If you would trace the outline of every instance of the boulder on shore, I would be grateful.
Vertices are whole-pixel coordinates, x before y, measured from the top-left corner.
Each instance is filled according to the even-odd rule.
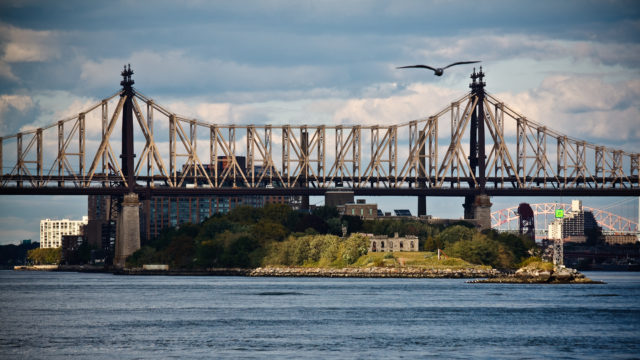
[[[493,278],[469,281],[475,283],[513,283],[536,284],[572,284],[576,283],[587,284],[605,284],[601,281],[595,281],[588,278],[583,274],[574,269],[561,266],[552,269],[548,269],[532,267],[526,267],[519,269],[513,274],[495,277]]]

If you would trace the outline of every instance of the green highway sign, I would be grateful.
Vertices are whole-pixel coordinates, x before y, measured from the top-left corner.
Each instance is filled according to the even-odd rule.
[[[564,210],[562,209],[556,209],[555,212],[555,217],[558,218],[563,218],[564,216]]]

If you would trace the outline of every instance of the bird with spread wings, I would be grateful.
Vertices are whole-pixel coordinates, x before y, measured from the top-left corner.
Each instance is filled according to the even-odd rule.
[[[436,68],[426,65],[413,65],[407,66],[397,67],[397,69],[412,68],[423,68],[433,70],[436,76],[442,76],[445,69],[456,65],[467,64],[477,63],[481,61],[462,61],[460,62],[456,62],[448,65],[442,68]]]

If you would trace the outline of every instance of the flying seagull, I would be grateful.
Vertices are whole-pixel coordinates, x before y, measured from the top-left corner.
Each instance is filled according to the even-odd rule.
[[[445,69],[456,65],[467,64],[477,63],[481,61],[462,61],[460,62],[456,62],[446,66],[442,68],[434,68],[430,66],[424,65],[416,65],[397,67],[397,69],[410,68],[422,68],[429,69],[434,71],[436,76],[442,76]]]

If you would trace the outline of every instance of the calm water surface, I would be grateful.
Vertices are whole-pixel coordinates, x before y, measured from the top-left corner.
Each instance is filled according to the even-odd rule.
[[[591,278],[607,281],[608,285],[546,285],[468,284],[458,279],[328,279],[282,278],[120,276],[97,274],[0,271],[0,359],[28,359],[253,358],[334,358],[357,359],[388,358],[508,358],[623,359],[640,357],[640,273],[587,273]]]

